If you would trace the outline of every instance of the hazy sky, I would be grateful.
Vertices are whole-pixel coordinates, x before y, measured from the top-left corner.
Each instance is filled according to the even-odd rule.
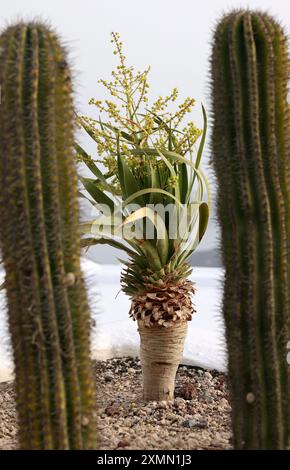
[[[181,97],[192,96],[198,100],[193,119],[200,125],[200,101],[209,109],[209,91],[208,68],[212,31],[221,14],[233,8],[244,7],[266,9],[281,20],[289,30],[290,22],[290,0],[198,0],[77,0],[1,0],[1,26],[19,17],[26,19],[40,17],[49,20],[70,47],[72,62],[75,70],[76,100],[79,109],[84,112],[91,111],[86,102],[93,96],[102,97],[102,91],[97,83],[97,79],[108,77],[116,63],[110,41],[110,31],[118,31],[121,35],[129,62],[141,70],[148,65],[152,66],[150,76],[152,96],[164,95],[174,87],[179,87]],[[213,220],[202,244],[202,250],[215,246],[217,230]],[[205,157],[209,158],[207,149]]]

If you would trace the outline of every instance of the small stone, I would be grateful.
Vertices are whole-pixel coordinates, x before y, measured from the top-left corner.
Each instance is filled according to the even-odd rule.
[[[166,416],[167,419],[173,423],[173,422],[177,421],[177,415],[173,413],[168,413]]]
[[[182,426],[188,428],[198,428],[202,429],[207,427],[207,421],[204,419],[194,420],[196,419],[190,419],[182,422]]]
[[[181,388],[179,392],[180,397],[186,400],[190,400],[192,399],[196,396],[197,392],[196,386],[191,383],[187,382]]]
[[[196,422],[194,420],[190,419],[188,420],[186,420],[182,422],[182,426],[188,428],[192,428],[194,427]]]
[[[212,378],[212,374],[210,372],[206,371],[207,372],[203,372],[205,373],[203,374],[205,378],[209,379],[210,381]]]
[[[176,397],[174,401],[176,403],[184,403],[184,399],[180,397]]]
[[[203,419],[198,420],[195,425],[195,427],[202,429],[207,428],[208,424],[206,419],[205,418],[201,418]]]
[[[176,398],[175,399],[175,405],[179,408],[181,408],[185,406],[185,400],[183,398],[179,397],[178,397]]]
[[[104,376],[105,381],[108,382],[112,381],[114,378],[113,374],[109,373],[105,373]]]
[[[134,369],[130,367],[130,368],[127,369],[127,372],[130,374],[135,374],[136,370],[135,372],[135,369]]]
[[[147,405],[144,410],[145,410],[146,414],[152,414],[153,410],[153,408],[152,407]]]
[[[215,401],[215,399],[211,396],[207,396],[206,398],[206,402],[209,404],[213,404]]]
[[[124,440],[120,440],[117,445],[116,447],[119,448],[124,448],[129,446],[130,444],[128,440],[122,439]]]
[[[229,404],[227,399],[223,398],[222,398],[219,403],[222,408],[228,407]]]
[[[166,401],[160,401],[159,404],[159,408],[164,409],[168,408],[168,405]]]
[[[113,416],[120,415],[120,407],[116,404],[112,404],[106,407],[105,412],[107,416]]]

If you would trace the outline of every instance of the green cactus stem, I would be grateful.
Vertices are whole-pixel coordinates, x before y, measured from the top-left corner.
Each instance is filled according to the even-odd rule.
[[[274,19],[263,13],[247,11],[236,11],[222,18],[217,27],[214,38],[211,70],[212,74],[213,124],[212,150],[214,167],[218,185],[218,211],[222,232],[222,247],[225,270],[225,282],[223,308],[225,320],[233,410],[234,443],[236,448],[247,449],[285,449],[290,446],[290,366],[287,362],[287,344],[289,340],[290,232],[289,198],[290,194],[290,162],[289,105],[287,99],[287,84],[289,76],[289,63],[286,37],[282,28]]]
[[[90,327],[88,306],[80,266],[80,240],[78,229],[77,179],[73,151],[74,130],[73,119],[72,84],[65,52],[54,33],[44,25],[32,22],[13,25],[3,32],[0,39],[0,75],[1,95],[0,120],[0,243],[6,276],[5,282],[8,308],[8,318],[14,356],[21,447],[25,449],[85,449],[95,447],[94,394],[89,339]]]

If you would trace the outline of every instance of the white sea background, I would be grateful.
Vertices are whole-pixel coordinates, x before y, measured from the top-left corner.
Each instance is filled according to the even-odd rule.
[[[150,82],[152,99],[169,93],[176,86],[180,91],[180,99],[192,96],[197,100],[192,116],[197,125],[202,126],[200,105],[204,104],[209,113],[210,107],[210,82],[209,69],[212,34],[216,23],[222,14],[234,8],[256,8],[268,11],[281,21],[289,33],[290,19],[290,2],[283,0],[207,0],[200,1],[182,0],[108,0],[100,2],[93,0],[52,0],[48,1],[30,0],[11,0],[1,3],[0,28],[19,18],[23,19],[42,18],[52,24],[63,39],[70,53],[70,59],[73,69],[75,88],[75,101],[78,112],[93,115],[93,108],[87,104],[91,97],[105,99],[104,91],[96,81],[100,78],[108,79],[112,70],[116,65],[116,59],[113,55],[110,40],[110,31],[119,31],[129,63],[141,71],[151,64]],[[95,358],[105,358],[117,355],[138,354],[138,335],[136,325],[128,316],[129,302],[122,293],[115,297],[119,290],[120,267],[116,260],[118,253],[113,249],[103,246],[92,251],[89,256],[95,261],[83,260],[82,265],[87,279],[92,315],[98,323],[92,337],[92,350]],[[195,299],[197,312],[189,326],[183,361],[195,365],[222,370],[226,369],[225,344],[221,311],[223,270],[219,267],[198,267],[195,262],[191,280],[196,281],[197,292]],[[11,348],[8,334],[4,292],[0,292],[0,380],[6,380],[12,376]],[[219,233],[214,208],[208,230],[198,250],[199,260],[208,254],[217,253],[219,242]],[[215,201],[215,186],[210,165],[209,132],[203,162],[204,169],[211,182]],[[80,142],[95,157],[95,145],[81,134]],[[5,274],[0,270],[0,283]],[[209,260],[216,258],[210,254]]]

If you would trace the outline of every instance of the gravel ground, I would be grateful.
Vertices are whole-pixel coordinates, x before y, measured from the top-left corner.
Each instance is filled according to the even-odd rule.
[[[142,402],[141,379],[141,369],[139,359],[127,357],[96,362],[94,366],[98,386],[97,391],[98,412],[99,416],[98,426],[101,449],[199,449],[228,449],[232,448],[231,439],[231,408],[228,402],[228,394],[225,375],[214,371],[209,372],[194,367],[180,366],[177,375],[175,400],[171,402],[152,402],[146,403]],[[0,383],[0,449],[17,449],[17,419],[15,409],[13,383]]]

